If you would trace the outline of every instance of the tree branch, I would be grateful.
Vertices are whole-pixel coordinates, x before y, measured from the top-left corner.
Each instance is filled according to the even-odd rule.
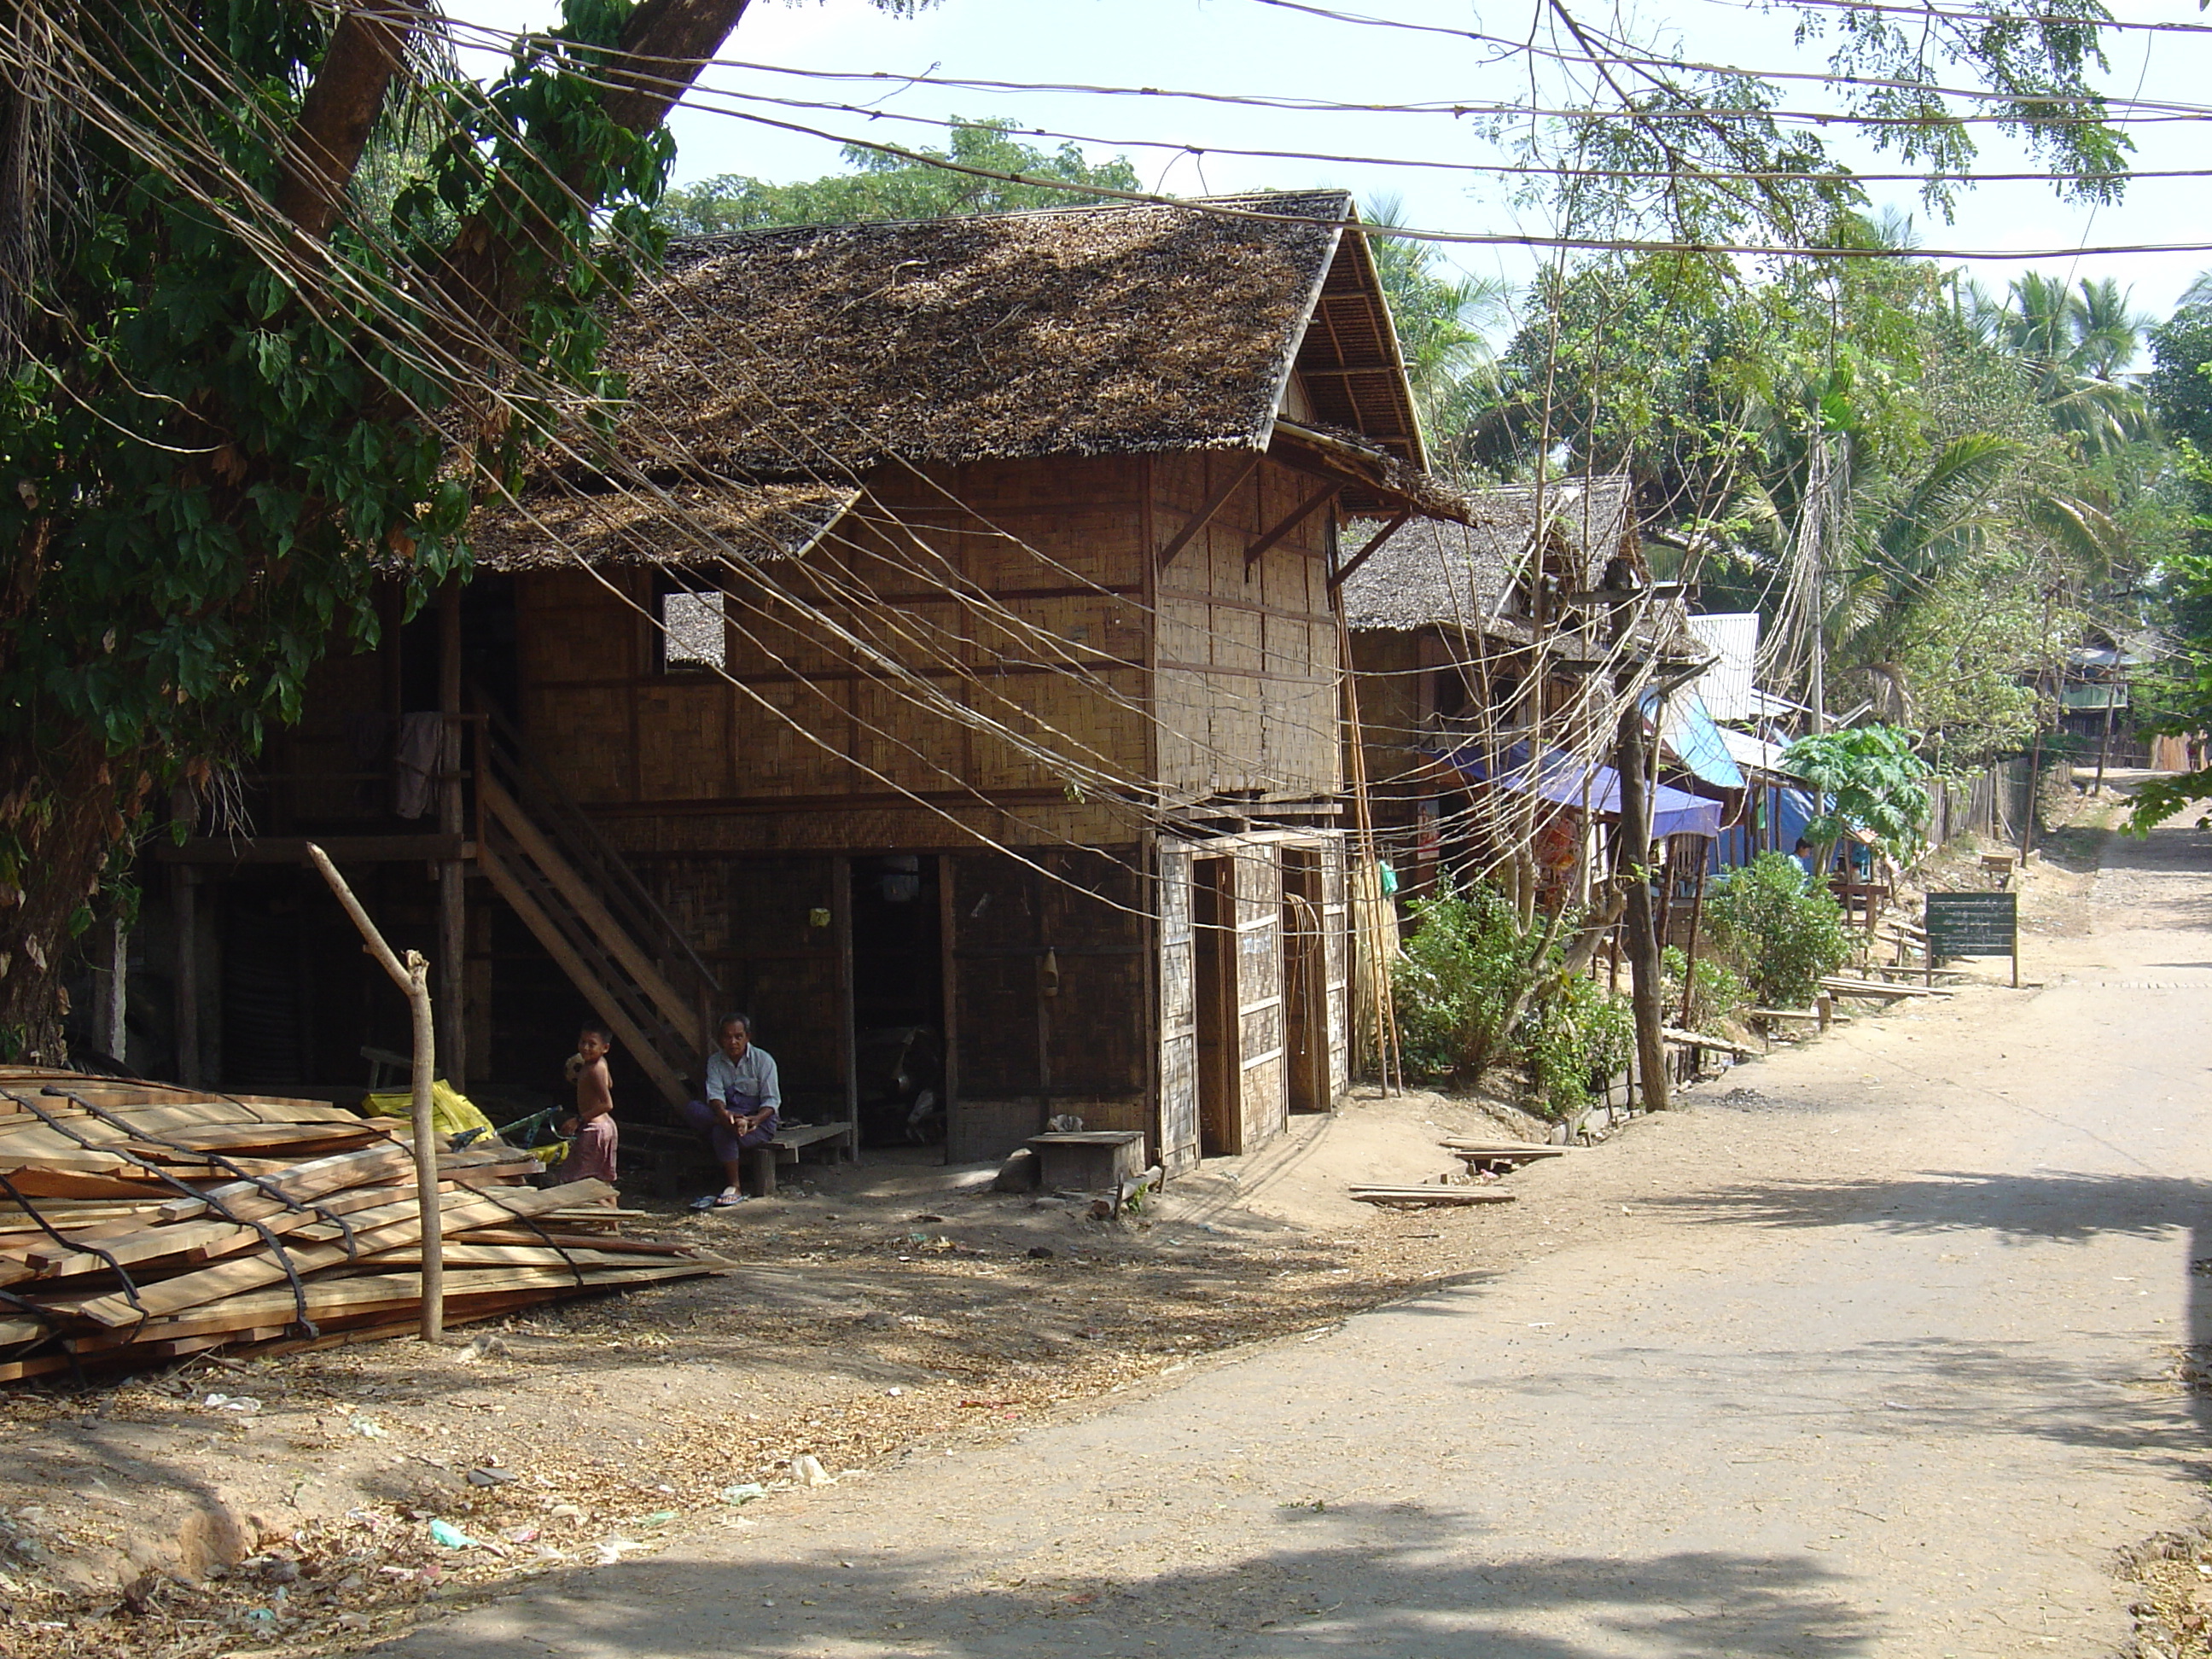
[[[624,25],[618,52],[596,69],[594,76],[603,84],[602,109],[615,123],[641,136],[657,128],[740,20],[750,0],[643,0]],[[477,213],[456,234],[439,279],[452,312],[475,325],[480,342],[506,338],[520,309],[526,270],[558,252],[556,227],[533,216],[519,236],[500,234],[487,210]],[[562,175],[562,183],[573,192],[580,188],[581,174],[571,169]]]
[[[366,0],[342,14],[307,92],[287,149],[275,204],[281,213],[309,236],[319,241],[329,234],[404,53],[406,42],[423,15],[414,0]]]

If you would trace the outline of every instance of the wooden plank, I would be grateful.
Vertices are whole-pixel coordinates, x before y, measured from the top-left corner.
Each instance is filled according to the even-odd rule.
[[[119,1293],[76,1303],[56,1302],[52,1309],[112,1328],[191,1308],[242,1291],[287,1279],[286,1267],[272,1252],[188,1273],[141,1289],[136,1304]],[[613,1188],[599,1181],[584,1181],[541,1191],[519,1188],[497,1200],[481,1196],[457,1194],[440,1209],[453,1232],[515,1216],[533,1215],[590,1197],[612,1194]],[[418,1213],[356,1235],[356,1249],[363,1253],[420,1241],[422,1223]],[[290,1252],[292,1270],[303,1277],[319,1269],[348,1262],[351,1258],[344,1246],[309,1245]]]
[[[1891,984],[1851,979],[1841,976],[1823,976],[1819,982],[1824,988],[1840,994],[1905,1000],[1931,997],[1941,998],[1951,996],[1954,993],[1946,989]]]
[[[252,1327],[294,1318],[295,1300],[289,1289],[256,1290],[138,1326],[89,1334],[75,1340],[79,1353],[131,1346],[133,1343]],[[420,1300],[420,1275],[413,1272],[319,1279],[305,1285],[310,1317],[412,1308]],[[554,1295],[575,1291],[574,1278],[563,1268],[468,1269],[451,1276],[447,1291],[449,1300],[465,1306],[473,1301],[537,1290]],[[702,1262],[593,1269],[587,1276],[587,1288],[595,1289],[704,1275],[712,1270]]]
[[[1328,584],[1332,589],[1339,586],[1355,572],[1413,516],[1411,507],[1402,509],[1340,568],[1328,578]]]
[[[1381,1205],[1407,1206],[1467,1206],[1511,1202],[1517,1195],[1509,1188],[1498,1187],[1460,1187],[1441,1185],[1382,1188],[1353,1188],[1348,1195],[1356,1201]]]
[[[1257,561],[1293,532],[1316,512],[1340,493],[1341,485],[1331,482],[1309,495],[1246,549],[1243,561],[1248,573]]]
[[[1684,1030],[1668,1027],[1662,1030],[1662,1041],[1677,1047],[1710,1048],[1740,1056],[1755,1056],[1756,1051],[1730,1040],[1716,1037]]]
[[[295,837],[252,837],[245,838],[195,838],[180,846],[157,843],[149,849],[156,861],[178,866],[221,866],[308,863],[307,840]],[[316,840],[337,863],[466,860],[475,856],[474,844],[458,835],[428,834],[323,837]]]

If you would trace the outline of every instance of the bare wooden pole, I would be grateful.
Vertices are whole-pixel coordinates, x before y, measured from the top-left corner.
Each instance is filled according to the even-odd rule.
[[[435,1058],[435,1028],[426,961],[418,951],[408,951],[404,963],[394,953],[325,851],[310,842],[307,852],[363,938],[365,948],[409,999],[412,1017],[411,1116],[421,1223],[422,1283],[420,1338],[426,1342],[436,1342],[442,1332],[442,1235],[436,1143],[432,1115],[432,1087]]]

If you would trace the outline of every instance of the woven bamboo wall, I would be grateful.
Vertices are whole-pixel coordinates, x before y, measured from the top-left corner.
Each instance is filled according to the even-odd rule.
[[[1092,842],[1128,838],[1133,825],[1109,813],[1070,814],[1059,770],[1036,747],[1121,781],[1150,776],[1141,460],[1111,459],[969,465],[933,477],[888,468],[837,533],[802,559],[719,576],[727,591],[726,678],[703,672],[657,672],[650,572],[610,573],[629,605],[585,572],[529,574],[516,582],[524,723],[535,749],[625,846],[744,850],[961,845],[968,830],[909,799],[915,793],[996,838],[1033,842],[1067,833]],[[1018,742],[972,727],[1003,726]]]
[[[1248,568],[1245,550],[1314,493],[1316,480],[1267,459],[1158,576],[1159,781],[1170,799],[1195,799],[1221,793],[1249,792],[1263,799],[1301,799],[1335,793],[1340,787],[1336,633],[1326,584],[1328,509],[1318,510]],[[1153,462],[1155,542],[1162,546],[1249,457],[1226,453],[1164,457]]]

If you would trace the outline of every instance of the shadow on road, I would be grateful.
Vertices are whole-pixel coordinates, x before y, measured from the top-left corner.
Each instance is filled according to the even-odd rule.
[[[1636,1559],[1565,1555],[1502,1562],[1468,1561],[1486,1532],[1481,1517],[1377,1505],[1284,1512],[1290,1536],[1262,1559],[1127,1582],[1080,1574],[945,1589],[945,1578],[976,1571],[972,1554],[914,1555],[848,1570],[829,1553],[765,1571],[665,1559],[634,1570],[573,1579],[574,1598],[556,1589],[507,1607],[503,1630],[472,1626],[465,1637],[469,1659],[544,1659],[547,1650],[617,1650],[637,1656],[740,1652],[760,1656],[848,1650],[842,1644],[941,1659],[1015,1659],[1034,1655],[1349,1653],[1380,1659],[1480,1652],[1487,1659],[1557,1659],[1632,1651],[1657,1659],[1731,1654],[1840,1659],[1867,1652],[1887,1632],[1881,1615],[1843,1596],[1844,1577],[1798,1553],[1689,1552]],[[448,1644],[434,1629],[396,1650],[444,1652]]]
[[[1715,1223],[1796,1228],[1851,1224],[1912,1233],[1965,1230],[1994,1232],[2010,1238],[2079,1242],[2103,1234],[2153,1237],[2212,1223],[2212,1183],[2177,1177],[2041,1171],[2021,1174],[1934,1170],[1906,1177],[1758,1183],[1648,1200],[1646,1204]]]

